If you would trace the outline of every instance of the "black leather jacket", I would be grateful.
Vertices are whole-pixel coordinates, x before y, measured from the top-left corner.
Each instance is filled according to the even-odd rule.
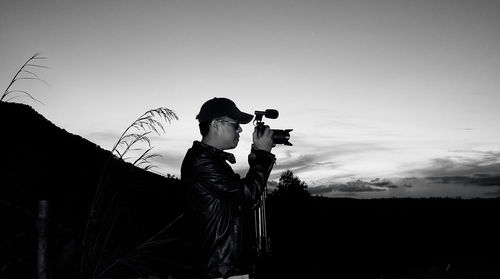
[[[195,141],[187,153],[182,164],[181,173],[181,180],[186,188],[187,210],[187,216],[192,228],[195,251],[195,265],[204,277],[226,277],[249,272],[245,268],[249,258],[244,257],[243,247],[244,231],[246,230],[243,217],[246,210],[250,210],[257,205],[258,201],[275,161],[275,156],[271,153],[259,150],[250,152],[249,159],[250,168],[245,178],[241,179],[239,175],[235,174],[226,160],[235,162],[233,155],[200,142]]]

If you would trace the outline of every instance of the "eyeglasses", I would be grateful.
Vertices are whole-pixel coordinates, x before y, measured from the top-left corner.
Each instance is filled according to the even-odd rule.
[[[216,120],[219,121],[228,123],[232,124],[232,125],[235,129],[236,130],[240,129],[240,124],[238,122],[227,120],[221,119]]]

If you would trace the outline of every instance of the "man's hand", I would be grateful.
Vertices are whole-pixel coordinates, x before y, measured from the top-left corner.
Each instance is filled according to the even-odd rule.
[[[269,126],[265,125],[260,131],[257,127],[254,129],[253,136],[253,145],[254,149],[259,150],[264,150],[270,152],[271,150],[275,145],[272,138],[274,133],[270,130]]]

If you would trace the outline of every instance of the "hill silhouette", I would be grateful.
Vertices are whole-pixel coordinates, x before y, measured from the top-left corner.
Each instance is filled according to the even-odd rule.
[[[268,225],[273,255],[257,260],[257,278],[500,278],[500,230],[497,225],[500,199],[382,199],[366,200],[313,197],[288,198],[284,195],[270,195],[268,199]],[[83,138],[59,128],[27,105],[0,102],[0,115],[3,125],[1,138],[0,198],[0,278],[36,278],[36,221],[38,201],[44,199],[49,201],[49,266],[51,278],[79,278],[80,272],[82,241],[94,195],[110,152]],[[138,168],[119,160],[112,159],[107,166],[105,202],[102,207],[112,213],[101,217],[95,228],[111,231],[95,269],[105,272],[102,278],[138,278],[140,272],[154,271],[160,278],[189,278],[189,246],[183,238],[184,230],[182,219],[175,221],[182,213],[181,185],[178,179],[164,177]],[[160,237],[153,245],[140,246],[154,236]],[[138,252],[137,247],[147,247]],[[174,220],[176,225],[168,227]]]
[[[39,200],[49,200],[49,263],[53,278],[75,278],[80,268],[82,239],[88,219],[90,206],[107,160],[111,158],[107,166],[105,200],[108,201],[114,198],[114,203],[102,205],[111,210],[111,216],[117,216],[102,261],[104,267],[115,259],[132,252],[139,245],[156,234],[182,213],[182,205],[179,198],[180,184],[178,179],[158,175],[144,170],[110,156],[110,152],[83,138],[61,129],[39,114],[29,106],[21,104],[0,102],[0,116],[3,124],[1,141],[2,151],[0,174],[0,215],[2,222],[0,236],[0,278],[34,278],[36,274],[36,221]],[[164,261],[173,255],[167,255],[168,249],[163,249],[163,255],[157,256]],[[101,223],[114,221],[103,217]],[[168,247],[172,253],[177,242]],[[176,260],[182,255],[176,250]],[[179,267],[166,265],[172,270]]]

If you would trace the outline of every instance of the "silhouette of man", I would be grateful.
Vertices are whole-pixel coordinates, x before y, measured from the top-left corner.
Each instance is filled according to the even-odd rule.
[[[196,140],[186,154],[181,167],[181,179],[186,188],[187,208],[186,215],[191,225],[193,235],[195,255],[195,266],[200,277],[205,278],[248,278],[251,271],[251,258],[249,253],[245,253],[248,243],[244,243],[249,225],[243,217],[257,205],[275,161],[275,156],[270,152],[273,146],[272,132],[267,125],[263,131],[253,130],[253,143],[250,155],[248,156],[249,166],[248,172],[244,178],[235,173],[228,163],[235,163],[235,157],[230,153],[223,151],[235,148],[239,141],[239,135],[242,131],[240,124],[247,124],[253,119],[253,115],[242,112],[237,108],[234,102],[226,98],[213,98],[203,104],[197,117],[202,138],[201,142]]]

